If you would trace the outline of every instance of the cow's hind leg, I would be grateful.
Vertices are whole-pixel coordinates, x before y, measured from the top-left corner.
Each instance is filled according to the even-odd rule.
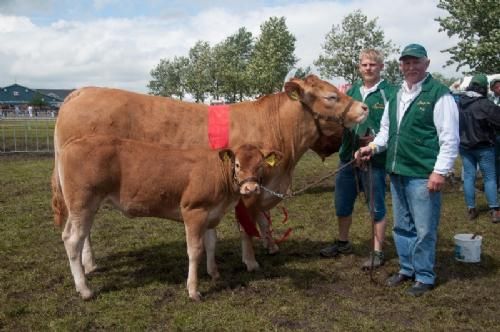
[[[82,262],[82,253],[85,239],[89,233],[91,224],[91,217],[85,213],[80,213],[76,214],[69,212],[68,220],[63,231],[62,237],[69,261],[71,271],[74,279],[76,290],[81,296],[85,300],[89,299],[93,297],[93,293],[88,286],[85,275]]]
[[[247,271],[251,271],[258,270],[260,267],[258,263],[255,258],[255,253],[254,251],[252,237],[247,234],[244,230],[240,230],[241,239],[242,243],[242,262],[246,265],[247,269]]]
[[[84,268],[85,274],[89,274],[97,269],[91,243],[91,236],[89,231],[89,235],[85,238],[83,248],[82,257],[82,261]]]
[[[270,223],[264,215],[264,213],[259,211],[254,217],[259,227],[264,248],[266,248],[269,254],[275,254],[279,252],[279,248],[274,239],[270,227]],[[269,213],[271,212],[267,211],[268,215]]]
[[[207,273],[211,276],[213,280],[217,280],[220,276],[215,259],[215,252],[216,248],[217,236],[215,228],[211,228],[206,230],[204,237],[204,244],[206,253],[207,263]]]

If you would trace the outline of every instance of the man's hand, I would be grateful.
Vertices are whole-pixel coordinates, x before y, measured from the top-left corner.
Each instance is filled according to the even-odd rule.
[[[433,171],[429,177],[427,187],[430,192],[439,192],[443,188],[445,181],[445,177],[442,175],[434,172]]]
[[[373,153],[373,149],[369,146],[361,147],[361,148],[355,152],[354,157],[356,160],[356,166],[360,167],[362,164],[370,160]]]

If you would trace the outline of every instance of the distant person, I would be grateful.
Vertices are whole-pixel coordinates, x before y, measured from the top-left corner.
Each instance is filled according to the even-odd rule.
[[[468,216],[469,220],[477,219],[478,213],[475,202],[475,192],[476,170],[478,166],[483,177],[484,190],[490,211],[491,217],[494,223],[500,222],[500,214],[497,196],[497,182],[495,166],[495,152],[496,130],[500,129],[500,108],[487,98],[488,92],[488,81],[486,75],[482,74],[478,74],[473,76],[465,93],[460,96],[459,105],[460,155],[461,156],[464,173],[464,192],[465,200],[468,210]]]
[[[30,118],[33,117],[33,108],[30,104],[27,109],[28,109],[28,114]]]
[[[495,157],[496,170],[496,174],[497,192],[500,192],[500,130],[496,131],[495,149],[496,159]],[[490,89],[492,93],[491,96],[491,100],[495,105],[500,106],[500,78],[496,78],[490,81]]]
[[[368,200],[372,201],[370,187],[373,192],[373,202],[367,204],[373,207],[374,236],[373,257],[369,257],[362,265],[363,270],[372,267],[376,268],[384,264],[383,244],[385,239],[386,219],[385,193],[386,189],[385,152],[372,159],[370,177],[368,170],[361,170],[351,165],[344,166],[353,160],[354,152],[362,145],[366,145],[379,130],[381,118],[387,101],[396,92],[396,87],[381,79],[381,72],[384,67],[384,56],[379,50],[367,49],[360,52],[358,69],[362,79],[354,84],[346,93],[354,99],[363,102],[369,107],[369,116],[363,124],[356,125],[353,129],[344,131],[342,142],[339,153],[340,162],[339,166],[340,170],[336,176],[334,197],[336,214],[338,219],[338,239],[331,245],[321,250],[320,254],[324,257],[335,257],[341,254],[347,254],[352,252],[352,246],[349,240],[349,232],[352,222],[352,215],[356,198],[358,194],[358,183],[360,183]]]
[[[490,83],[490,89],[492,93],[492,101],[493,101],[495,105],[500,105],[500,78],[495,78],[497,79],[493,79]]]
[[[356,160],[369,160],[374,155],[387,150],[386,169],[390,176],[394,222],[393,237],[398,255],[400,270],[386,281],[387,286],[394,287],[415,279],[413,286],[407,290],[407,295],[420,296],[433,289],[436,281],[435,267],[436,247],[441,208],[441,190],[445,182],[445,177],[453,168],[459,145],[459,123],[457,105],[448,88],[435,79],[427,72],[430,62],[425,48],[418,44],[410,44],[403,49],[400,58],[400,67],[404,80],[396,96],[390,99],[382,117],[380,130],[372,143],[356,152]]]

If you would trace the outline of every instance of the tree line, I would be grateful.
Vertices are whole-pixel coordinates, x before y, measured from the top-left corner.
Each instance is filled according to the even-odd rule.
[[[198,41],[189,51],[188,56],[176,56],[172,59],[162,59],[150,72],[152,79],[148,84],[149,94],[167,96],[182,99],[189,95],[199,102],[203,102],[210,98],[231,103],[280,91],[286,76],[295,67],[294,76],[303,78],[311,72],[311,67],[295,68],[298,60],[294,53],[296,37],[289,31],[284,17],[271,17],[260,26],[260,34],[256,38],[244,27],[214,46],[205,41]],[[358,64],[358,55],[363,48],[375,48],[381,51],[386,58],[384,78],[394,84],[398,84],[402,81],[397,58],[401,49],[390,40],[386,40],[383,30],[377,24],[377,19],[370,20],[359,9],[343,17],[341,24],[332,26],[331,30],[326,34],[322,50],[314,64],[324,78],[340,77],[351,83],[359,79]],[[457,46],[444,50],[452,55],[446,65],[457,64],[457,70],[467,65],[471,69],[464,73],[487,72],[500,73],[500,63],[498,49],[500,42],[500,28],[497,21],[500,16],[500,8],[495,1],[485,0],[481,10],[484,14],[485,20],[479,20],[463,0],[439,0],[438,7],[449,11],[449,16],[434,19],[441,24],[440,31],[446,31],[449,36],[456,35],[461,39]],[[445,84],[450,85],[457,78],[447,78],[439,73],[432,74]]]

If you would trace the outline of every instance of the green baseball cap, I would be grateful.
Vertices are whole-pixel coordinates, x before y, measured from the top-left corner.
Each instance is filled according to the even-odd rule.
[[[486,75],[482,74],[477,74],[473,76],[469,84],[470,87],[473,83],[474,83],[481,87],[488,89],[488,80]]]
[[[422,46],[418,44],[408,44],[403,50],[399,59],[400,60],[403,58],[408,56],[418,58],[427,57],[427,53],[426,49]]]

